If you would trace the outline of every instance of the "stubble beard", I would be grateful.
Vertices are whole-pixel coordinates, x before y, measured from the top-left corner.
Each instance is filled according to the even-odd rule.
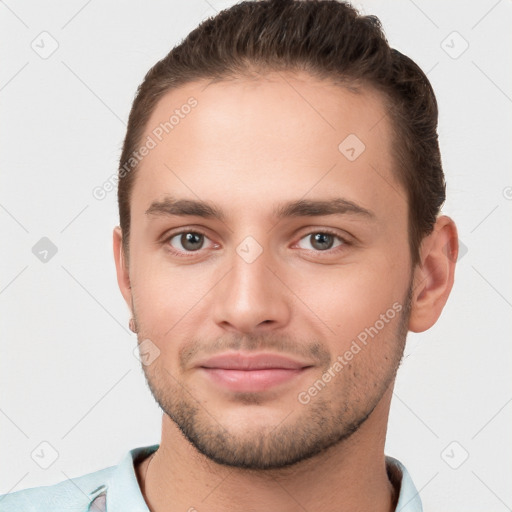
[[[230,467],[257,470],[264,470],[284,468],[314,457],[351,437],[369,417],[393,382],[402,359],[408,328],[411,305],[412,287],[410,286],[392,334],[391,352],[385,362],[386,366],[377,378],[374,371],[364,372],[357,364],[358,353],[354,357],[353,363],[345,368],[316,396],[307,405],[302,405],[295,398],[288,411],[283,410],[283,418],[274,425],[247,429],[242,432],[230,430],[229,425],[223,425],[216,412],[207,410],[208,404],[200,403],[167,369],[160,367],[151,368],[143,366],[147,384],[154,398],[162,410],[176,425],[185,437],[197,451],[216,463]],[[240,397],[241,408],[249,403],[258,404],[258,398],[249,394]],[[371,340],[363,350],[371,350],[372,341],[380,344],[383,340]],[[366,378],[373,378],[373,382],[361,382]],[[368,392],[361,397],[362,387]],[[332,392],[326,391],[331,386]]]

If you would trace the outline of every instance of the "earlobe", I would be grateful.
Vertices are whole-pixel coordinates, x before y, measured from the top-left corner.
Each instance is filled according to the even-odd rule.
[[[113,246],[114,258],[116,267],[117,279],[120,290],[129,308],[131,309],[131,287],[129,275],[129,270],[123,248],[123,236],[120,227],[115,227],[113,231]]]
[[[445,305],[453,285],[455,268],[458,252],[458,240],[456,226],[452,219],[446,216],[441,216],[437,220],[432,233],[423,239],[420,251],[420,262],[414,271],[414,275],[411,310],[409,325],[409,330],[415,332],[422,332],[430,328],[438,319]]]

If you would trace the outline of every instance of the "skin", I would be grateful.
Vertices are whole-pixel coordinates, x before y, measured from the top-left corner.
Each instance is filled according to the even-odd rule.
[[[143,366],[150,389],[164,411],[160,449],[136,468],[143,495],[153,512],[191,509],[215,511],[248,510],[317,511],[394,510],[398,492],[387,477],[384,455],[386,428],[395,375],[402,356],[407,330],[422,332],[436,323],[451,290],[457,251],[457,233],[452,219],[440,215],[432,233],[422,241],[420,265],[412,269],[408,241],[406,192],[392,174],[391,133],[381,96],[368,88],[356,93],[300,73],[271,73],[256,79],[241,78],[210,84],[204,81],[187,84],[164,95],[150,118],[144,139],[192,95],[199,103],[140,163],[132,194],[129,256],[123,252],[121,230],[114,229],[114,250],[119,286],[135,320],[139,342],[149,339],[160,353],[151,364]],[[196,366],[200,358],[229,350],[247,353],[261,351],[284,354],[308,363],[311,367],[292,379],[267,390],[251,393],[234,393],[215,384]],[[358,335],[378,321],[395,304],[401,308],[355,356],[306,405],[298,400],[349,348]],[[346,213],[275,217],[276,206],[299,200],[324,201],[342,197],[372,214]],[[223,218],[147,213],[150,206],[167,198],[205,202],[223,212]],[[349,161],[337,147],[350,134],[355,134],[367,147],[355,161]],[[204,233],[204,247],[187,253],[179,233]],[[249,264],[236,249],[249,235],[257,242],[243,248],[263,251]],[[315,244],[312,233],[332,233],[333,248]]]

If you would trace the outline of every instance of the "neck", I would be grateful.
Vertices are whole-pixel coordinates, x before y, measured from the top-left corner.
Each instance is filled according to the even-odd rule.
[[[170,418],[164,414],[162,425],[162,440],[159,448],[152,458],[146,459],[137,469],[140,485],[151,512],[197,511],[228,512],[248,509],[256,512],[271,509],[287,512],[295,512],[300,509],[310,512],[337,512],[359,510],[370,510],[378,512],[391,512],[395,510],[398,492],[389,481],[385,464],[384,447],[388,406],[381,401],[365,423],[350,437],[319,455],[286,468],[270,470],[248,470],[219,465],[199,453],[184,437]]]

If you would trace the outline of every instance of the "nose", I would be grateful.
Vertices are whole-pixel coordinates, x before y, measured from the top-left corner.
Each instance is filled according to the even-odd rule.
[[[271,257],[265,251],[254,261],[246,260],[236,252],[231,259],[232,268],[215,288],[214,305],[214,321],[222,328],[231,332],[250,334],[282,328],[287,325],[290,319],[291,307],[290,298],[286,288],[276,275]]]

